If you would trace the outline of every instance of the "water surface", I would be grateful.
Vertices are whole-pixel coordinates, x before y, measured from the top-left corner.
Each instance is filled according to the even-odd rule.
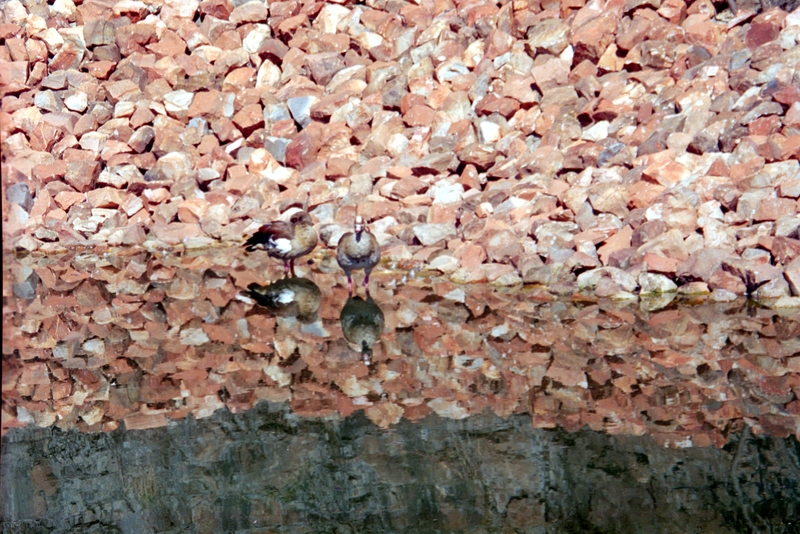
[[[799,517],[800,312],[769,310],[755,302],[714,303],[671,295],[641,301],[609,302],[585,294],[558,300],[542,288],[499,289],[481,285],[462,286],[397,268],[373,274],[369,298],[360,285],[356,298],[348,298],[346,279],[330,257],[318,256],[293,279],[283,279],[280,265],[262,255],[219,250],[196,255],[75,253],[59,257],[8,259],[4,262],[3,455],[4,531],[241,532],[485,531],[580,532],[796,531]]]

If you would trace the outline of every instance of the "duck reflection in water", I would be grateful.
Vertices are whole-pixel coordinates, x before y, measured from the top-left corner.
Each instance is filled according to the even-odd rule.
[[[322,298],[320,288],[311,280],[300,277],[291,277],[282,279],[269,285],[263,286],[254,283],[248,286],[250,296],[260,305],[268,309],[278,316],[285,317],[295,317],[305,322],[314,322]]]
[[[384,327],[384,315],[381,309],[369,295],[366,300],[351,295],[346,302],[340,314],[341,327],[346,340],[357,347],[361,352],[362,359],[368,366],[371,362],[372,349],[381,337]]]

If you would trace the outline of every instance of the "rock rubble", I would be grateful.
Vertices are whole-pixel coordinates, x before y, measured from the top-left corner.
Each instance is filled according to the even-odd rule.
[[[713,300],[748,294],[781,306],[800,307],[798,260],[800,256],[800,13],[790,1],[775,7],[738,3],[735,14],[704,0],[600,0],[422,1],[370,0],[364,4],[304,1],[174,0],[65,0],[49,5],[28,0],[8,0],[0,9],[0,71],[4,249],[49,254],[85,247],[140,247],[150,250],[236,245],[307,195],[312,217],[329,250],[358,211],[375,231],[388,257],[434,270],[457,283],[542,284],[561,295],[588,288],[619,299],[662,291],[709,292]]]

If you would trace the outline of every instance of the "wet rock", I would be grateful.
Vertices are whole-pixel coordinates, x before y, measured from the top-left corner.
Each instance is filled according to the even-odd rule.
[[[667,293],[674,292],[677,290],[677,286],[672,280],[661,274],[646,272],[639,273],[638,281],[640,288],[640,294],[645,295]]]
[[[712,291],[712,296],[720,290],[725,292],[723,296],[730,294],[735,295],[743,295],[747,292],[747,288],[741,278],[726,271],[720,269],[711,275],[708,282],[708,286]]]
[[[638,286],[636,279],[626,272],[620,269],[612,267],[603,267],[587,271],[578,275],[577,281],[579,289],[590,289],[596,287],[599,282],[602,278],[609,278],[623,290],[629,292],[633,292]]]
[[[763,299],[778,299],[785,296],[790,296],[790,290],[788,282],[782,276],[766,283],[754,291],[753,297],[760,300]]]
[[[679,264],[676,271],[676,276],[685,281],[699,281],[708,282],[711,276],[720,269],[722,262],[731,257],[732,253],[730,250],[711,248],[705,248],[697,252],[692,253],[687,259]]]
[[[749,260],[727,259],[722,262],[722,269],[727,272],[733,274],[743,281],[747,288],[748,293],[751,293],[764,284],[777,278],[782,278],[782,272],[780,268],[772,265],[760,263],[755,261]]]

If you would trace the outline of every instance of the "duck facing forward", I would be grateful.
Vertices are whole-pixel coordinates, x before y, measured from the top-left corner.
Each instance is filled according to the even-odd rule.
[[[353,294],[352,275],[352,270],[364,269],[366,275],[364,283],[368,295],[369,293],[369,277],[372,270],[380,261],[381,251],[376,237],[366,229],[362,217],[357,215],[354,226],[354,232],[348,232],[341,237],[337,247],[337,262],[344,271],[348,280],[349,295]]]
[[[284,263],[285,272],[294,274],[294,260],[311,252],[317,245],[317,234],[313,227],[311,218],[307,212],[299,211],[291,216],[288,222],[284,221],[275,221],[261,226],[257,232],[244,243],[244,247],[248,252],[260,248],[266,250],[269,256],[281,259]]]

